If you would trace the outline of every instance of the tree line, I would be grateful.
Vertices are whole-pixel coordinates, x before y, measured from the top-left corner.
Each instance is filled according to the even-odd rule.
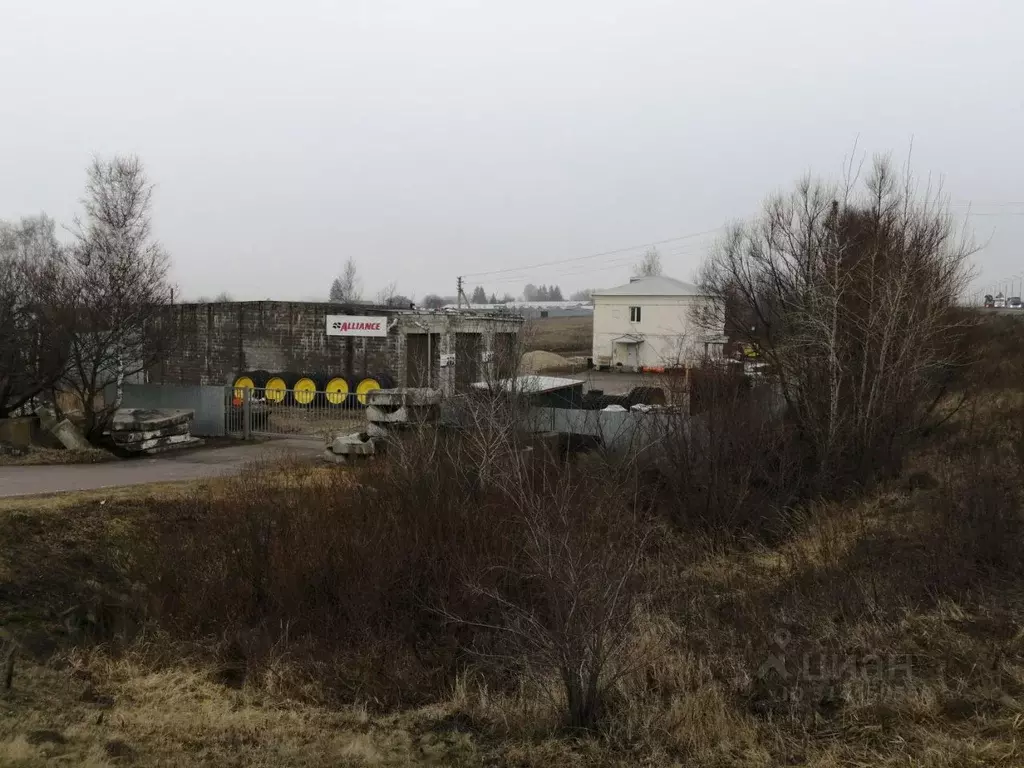
[[[14,222],[0,222],[0,418],[13,415],[43,400],[58,406],[57,392],[70,393],[81,409],[87,434],[92,438],[100,436],[121,402],[124,382],[159,360],[168,337],[161,330],[162,314],[174,295],[168,277],[170,257],[151,232],[152,186],[138,157],[117,156],[109,160],[97,158],[88,166],[81,213],[66,228],[71,242],[59,242],[56,222],[44,213]],[[112,398],[102,397],[107,386],[113,386]]]

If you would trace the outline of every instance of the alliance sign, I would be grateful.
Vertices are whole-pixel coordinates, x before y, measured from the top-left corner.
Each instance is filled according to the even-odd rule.
[[[328,336],[360,336],[383,337],[387,336],[387,316],[362,316],[340,315],[326,315],[326,332]]]

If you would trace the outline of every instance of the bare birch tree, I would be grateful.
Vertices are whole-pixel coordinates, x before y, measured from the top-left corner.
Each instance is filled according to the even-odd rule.
[[[70,365],[62,384],[80,397],[89,436],[96,438],[121,403],[125,379],[143,371],[159,360],[170,339],[160,324],[171,298],[171,287],[168,281],[169,257],[151,232],[152,186],[139,159],[133,156],[118,156],[109,161],[95,159],[88,169],[83,218],[77,220],[72,231],[77,241],[72,261],[74,330],[70,346]],[[108,385],[114,385],[114,396],[107,402],[100,396]]]
[[[734,340],[755,345],[772,368],[801,437],[812,449],[819,479],[826,481],[844,472],[863,477],[897,468],[904,447],[934,419],[954,360],[951,341],[962,328],[963,318],[953,310],[969,279],[972,245],[956,227],[940,193],[918,188],[909,172],[899,177],[887,157],[877,158],[862,186],[850,173],[843,184],[831,185],[804,179],[792,194],[769,199],[760,219],[731,231],[705,265],[701,283],[725,315],[714,318]]]
[[[663,269],[660,254],[657,249],[652,247],[646,251],[640,261],[635,264],[633,268],[633,277],[642,277],[659,276],[663,274]]]
[[[356,264],[351,256],[346,262],[341,275],[335,278],[331,286],[329,298],[332,302],[347,303],[353,303],[361,301],[361,287]]]

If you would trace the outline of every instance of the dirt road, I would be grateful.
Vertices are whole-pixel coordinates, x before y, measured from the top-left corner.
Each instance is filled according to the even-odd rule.
[[[100,488],[161,482],[170,482],[213,477],[237,472],[248,463],[263,458],[284,454],[313,457],[324,451],[322,440],[283,439],[221,448],[198,449],[181,455],[171,455],[98,464],[39,466],[18,466],[0,467],[0,497],[5,497],[95,489]]]

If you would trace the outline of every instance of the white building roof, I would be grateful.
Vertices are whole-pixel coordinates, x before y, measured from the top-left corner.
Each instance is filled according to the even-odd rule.
[[[469,304],[463,303],[462,308],[487,311],[492,310],[539,309],[568,309],[593,310],[591,302],[577,301],[536,301],[532,302],[522,301],[515,301],[495,304],[481,304],[475,303]],[[448,304],[441,309],[458,309],[458,304]]]
[[[666,276],[652,276],[650,277],[633,278],[630,283],[613,288],[594,292],[593,296],[698,296],[703,295],[701,291],[697,286]]]

